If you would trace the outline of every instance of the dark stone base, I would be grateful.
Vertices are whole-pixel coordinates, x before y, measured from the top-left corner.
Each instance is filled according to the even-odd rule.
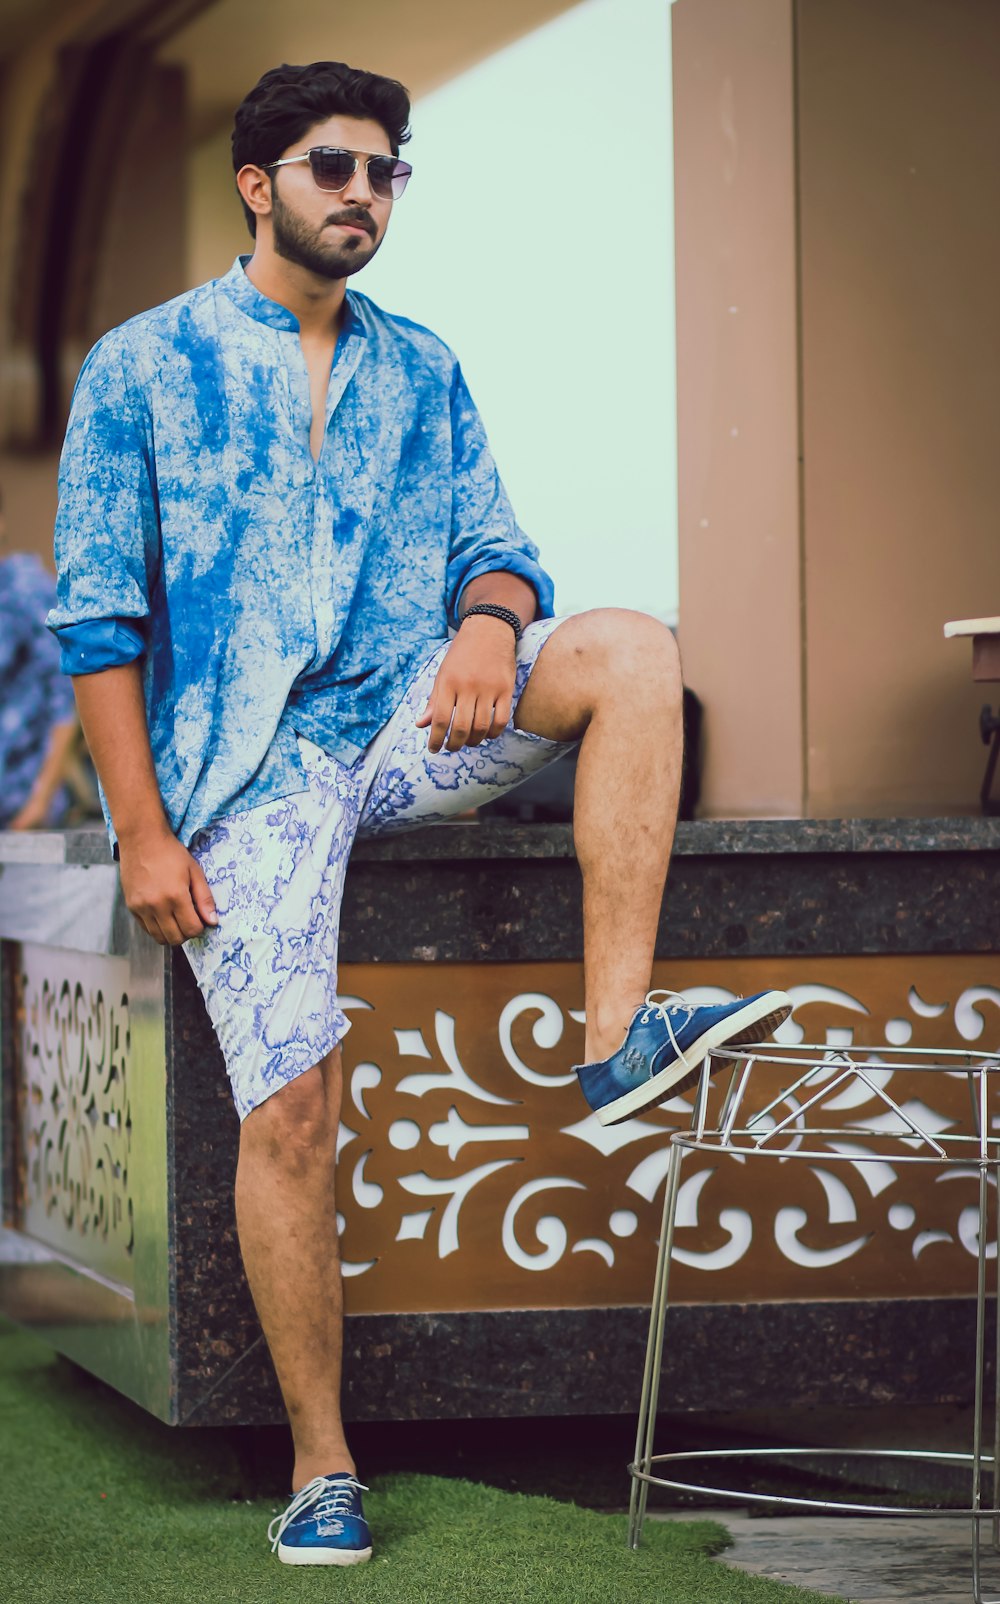
[[[913,1300],[854,1303],[829,1302],[677,1307],[669,1312],[660,1409],[677,1413],[852,1408],[891,1403],[897,1406],[968,1405],[974,1394],[975,1304],[973,1299]],[[425,1420],[544,1415],[635,1414],[638,1408],[649,1312],[638,1308],[352,1317],[346,1322],[344,1402],[347,1421]],[[199,1397],[188,1378],[179,1415],[181,1425],[276,1424],[285,1419],[270,1362],[261,1338]],[[992,1315],[987,1334],[987,1354],[993,1353]]]

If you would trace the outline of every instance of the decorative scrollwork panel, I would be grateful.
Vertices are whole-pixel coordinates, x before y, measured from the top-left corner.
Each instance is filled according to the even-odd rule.
[[[572,1070],[583,1054],[582,974],[577,964],[346,965],[340,978],[352,1027],[344,1045],[345,1086],[337,1179],[348,1306],[354,1312],[611,1305],[647,1302],[650,1293],[671,1131],[691,1120],[690,1096],[615,1127],[601,1127],[580,1096]],[[852,1129],[886,1118],[886,1104],[862,1086],[835,1086],[820,1103],[823,1122],[843,1131],[829,1164],[687,1157],[677,1217],[673,1299],[696,1301],[963,1294],[974,1290],[976,1170],[905,1164],[906,1143],[897,1143],[899,1162],[863,1163],[851,1150]],[[781,1039],[872,1045],[871,1078],[903,1108],[913,1107],[927,1129],[972,1129],[965,1078],[915,1075],[878,1065],[877,1045],[1000,1047],[1000,957],[950,956],[676,962],[658,964],[655,982],[705,1003],[780,984],[798,1005]],[[780,1080],[761,1066],[746,1112],[780,1092]]]
[[[21,1004],[17,1098],[21,1168],[18,1224],[22,1230],[96,1273],[126,1287],[133,1287],[134,1211],[131,1166],[132,1131],[130,1071],[129,968],[127,960],[23,944],[19,987]]]

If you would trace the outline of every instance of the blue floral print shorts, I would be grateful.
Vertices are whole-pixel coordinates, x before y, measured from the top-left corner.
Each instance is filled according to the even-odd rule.
[[[425,663],[387,724],[355,763],[346,767],[303,736],[297,737],[309,789],[218,819],[196,834],[189,848],[205,873],[215,901],[220,923],[183,944],[224,1054],[240,1120],[269,1096],[324,1057],[351,1028],[337,996],[338,931],[344,880],[353,840],[440,822],[495,798],[570,749],[575,743],[556,742],[513,727],[513,715],[504,732],[474,748],[429,753],[427,730],[415,727],[447,648],[446,642]],[[527,626],[517,649],[514,708],[542,648],[560,621],[550,618]]]

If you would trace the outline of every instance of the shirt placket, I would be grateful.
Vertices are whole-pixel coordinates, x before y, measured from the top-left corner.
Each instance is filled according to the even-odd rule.
[[[310,441],[312,414],[309,375],[297,330],[281,332],[278,336],[281,345],[289,411],[297,448],[309,466],[311,477],[301,503],[310,521],[310,530],[297,532],[308,554],[307,571],[303,580],[308,584],[314,635],[314,650],[306,671],[315,671],[329,657],[332,623],[332,557],[329,498],[324,492],[326,476],[312,457]]]
[[[311,578],[317,645],[313,667],[322,667],[331,655],[343,624],[343,599],[338,596],[336,580],[336,523],[337,511],[333,490],[336,481],[330,454],[335,450],[331,426],[334,414],[361,359],[365,345],[364,337],[353,328],[338,341],[327,389],[323,440],[314,478],[313,525]]]

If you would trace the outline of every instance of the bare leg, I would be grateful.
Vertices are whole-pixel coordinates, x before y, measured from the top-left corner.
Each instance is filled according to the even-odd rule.
[[[619,1048],[633,1013],[649,989],[656,932],[676,821],[682,754],[682,686],[677,648],[670,630],[648,615],[608,608],[568,618],[553,634],[539,656],[518,705],[516,726],[553,739],[582,739],[575,788],[574,842],[583,877],[586,1012],[585,1062],[602,1061]]]
[[[315,1476],[355,1469],[345,1438],[340,1409],[343,1306],[334,1185],[335,1158],[341,1095],[341,1057],[339,1048],[254,1109],[242,1123],[236,1186],[237,1227],[245,1269],[276,1372],[292,1430],[295,1454],[292,1490],[297,1491]]]

